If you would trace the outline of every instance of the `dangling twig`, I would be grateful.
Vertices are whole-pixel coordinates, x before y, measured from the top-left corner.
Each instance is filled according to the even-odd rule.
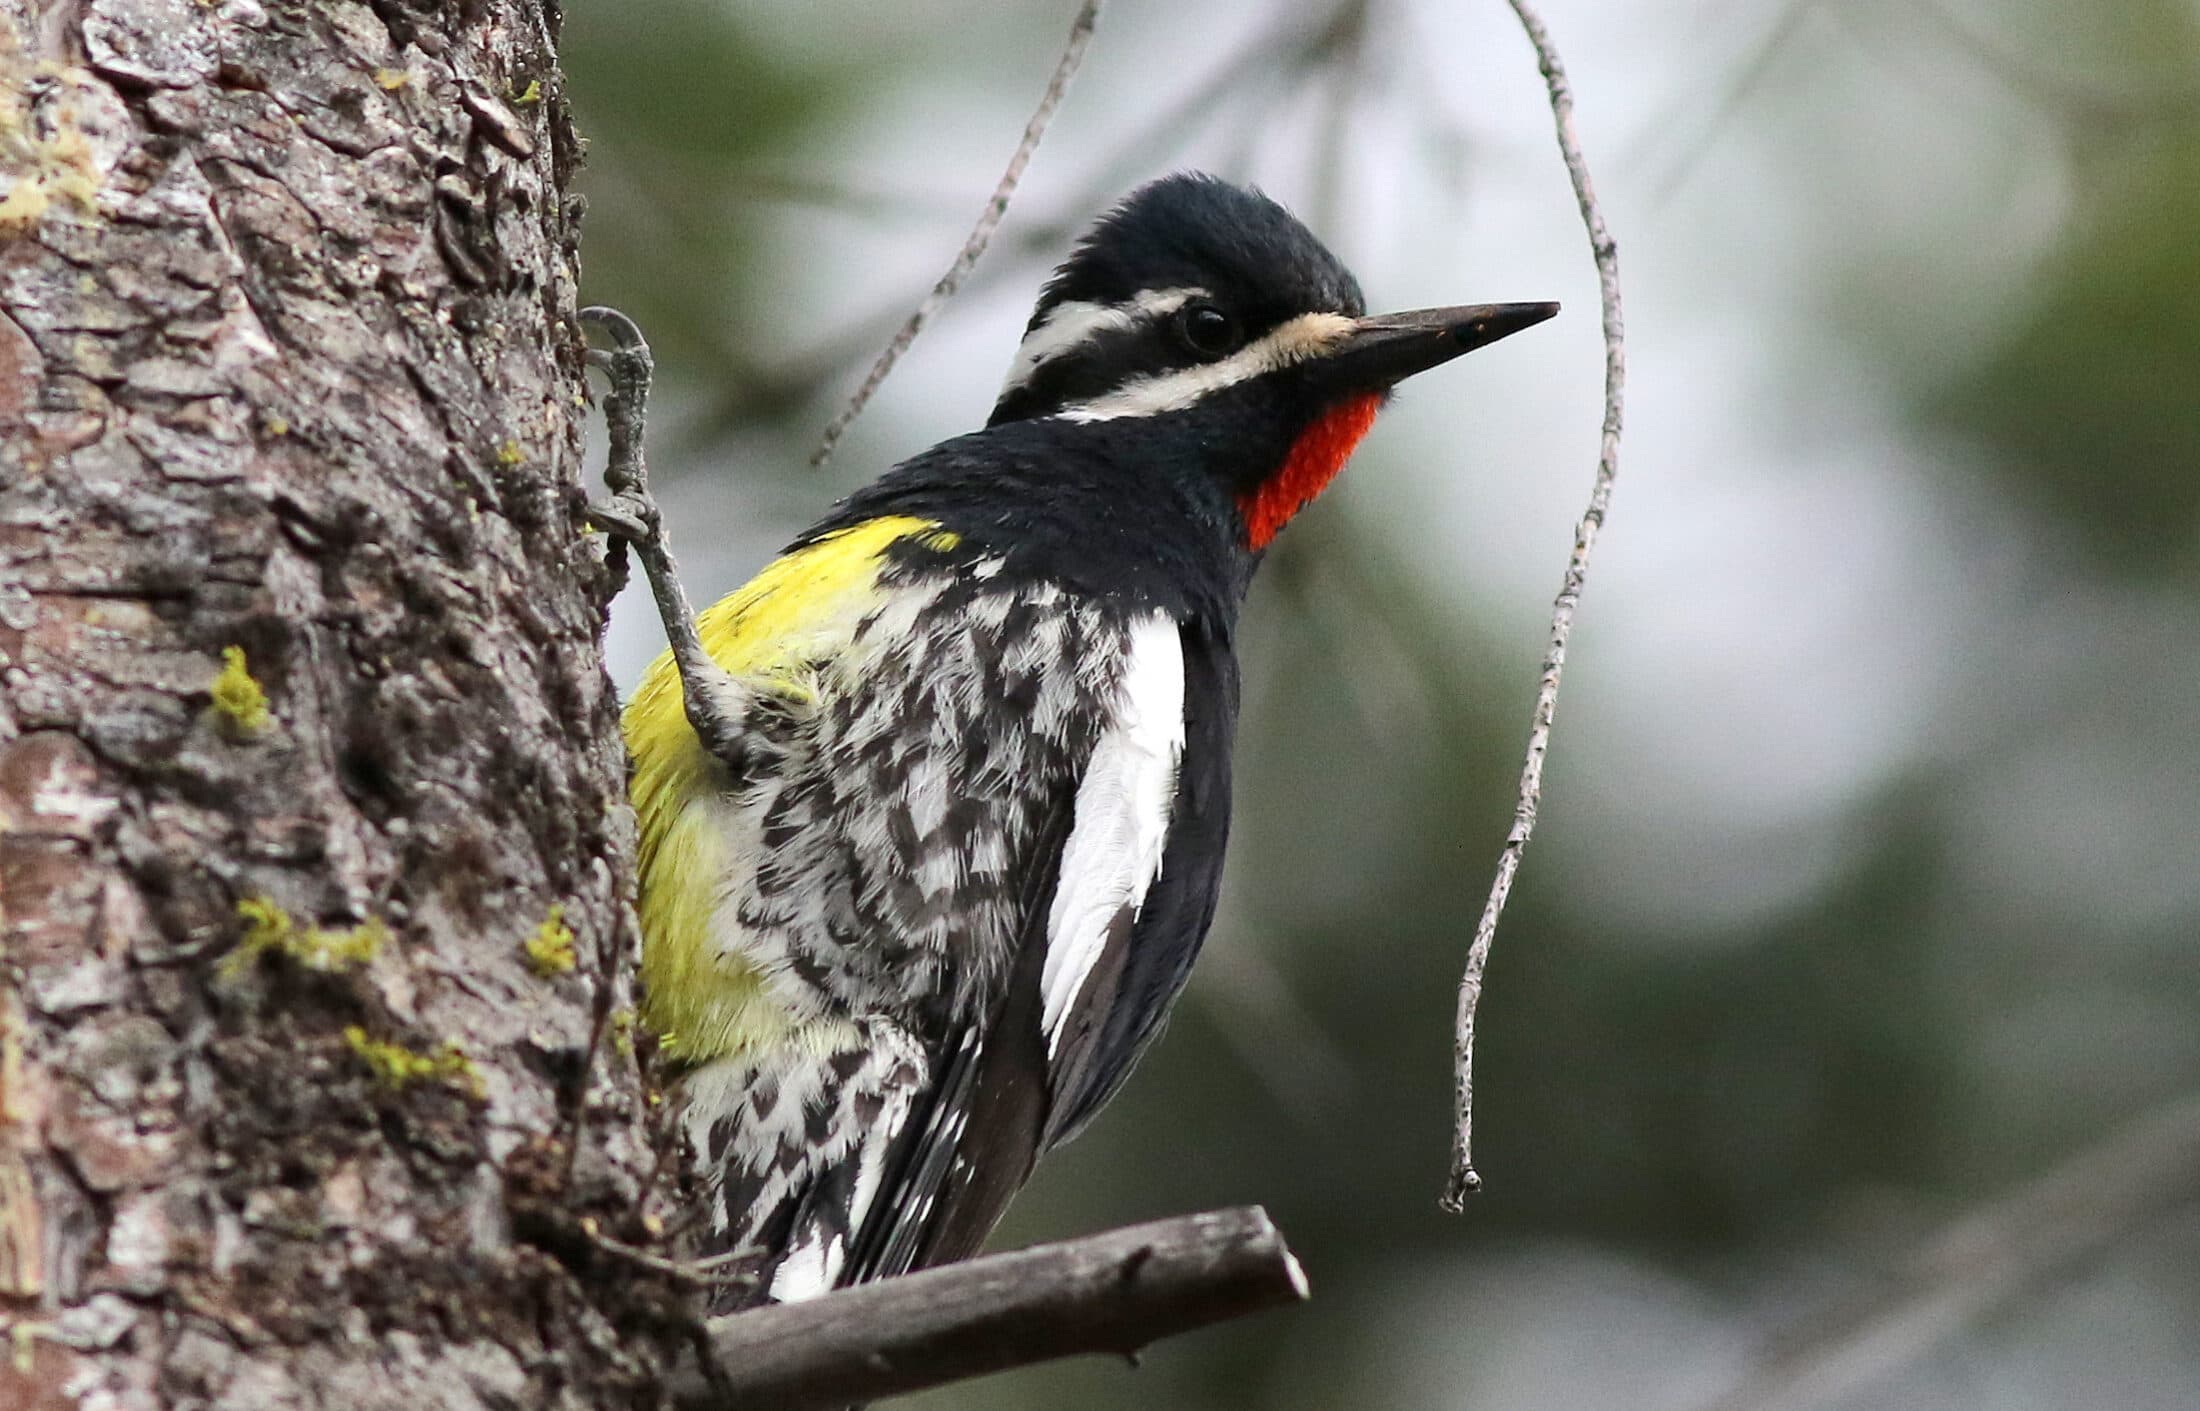
[[[948,302],[986,251],[1029,162],[1083,60],[1096,24],[1101,0],[1084,0],[1074,18],[1065,46],[1039,104],[1027,124],[1015,153],[952,265],[890,339],[847,404],[828,425],[810,462],[813,467],[822,466],[830,457],[840,439],[932,317]]]
[[[1507,0],[1534,47],[1549,93],[1559,147],[1586,227],[1599,277],[1605,359],[1605,397],[1599,459],[1588,506],[1576,528],[1575,541],[1554,606],[1512,826],[1502,850],[1486,904],[1473,937],[1459,991],[1455,1033],[1455,1118],[1451,1172],[1439,1204],[1454,1213],[1481,1183],[1472,1161],[1473,1059],[1476,1011],[1495,931],[1535,823],[1565,655],[1595,539],[1605,518],[1616,473],[1622,418],[1625,359],[1617,251],[1594,192],[1575,128],[1572,92],[1556,47],[1529,0]]]

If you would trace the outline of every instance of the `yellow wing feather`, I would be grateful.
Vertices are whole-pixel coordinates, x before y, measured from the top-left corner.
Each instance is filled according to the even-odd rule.
[[[680,681],[668,651],[652,662],[624,711],[623,728],[633,763],[631,795],[638,816],[644,1022],[684,1064],[800,1040],[796,1022],[770,996],[761,972],[714,936],[718,912],[741,863],[727,834],[729,804],[716,782],[717,770],[687,721]],[[921,534],[941,548],[953,547],[954,536],[927,520],[888,516],[838,531],[772,562],[746,585],[697,616],[704,649],[728,674],[775,694],[813,701],[819,689],[819,671],[848,649],[857,622],[879,602],[878,574],[884,552],[896,540]]]

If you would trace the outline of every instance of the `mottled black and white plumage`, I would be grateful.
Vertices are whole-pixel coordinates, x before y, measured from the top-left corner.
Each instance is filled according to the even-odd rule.
[[[784,1300],[965,1256],[978,1247],[1040,1154],[1075,1134],[1121,1084],[1180,992],[1214,912],[1229,817],[1229,758],[1238,697],[1234,626],[1253,568],[1275,532],[1338,470],[1394,381],[1550,315],[1549,305],[1480,306],[1366,319],[1355,280],[1304,227],[1267,198],[1203,176],[1154,182],[1102,220],[1045,288],[987,428],[917,455],[845,501],[747,586],[699,617],[707,668],[654,665],[626,713],[642,839],[645,1016],[675,1066],[682,1124],[713,1203],[710,1248],[751,1254],[755,1297]],[[689,721],[701,699],[734,729],[707,749]]]

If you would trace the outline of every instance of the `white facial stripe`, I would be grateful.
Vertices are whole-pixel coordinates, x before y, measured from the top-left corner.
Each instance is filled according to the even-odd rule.
[[[1232,355],[1215,362],[1132,380],[1093,401],[1068,408],[1060,415],[1069,420],[1087,422],[1185,409],[1205,396],[1254,377],[1278,371],[1327,351],[1352,331],[1356,321],[1342,314],[1317,312],[1291,318]]]
[[[1146,292],[1122,304],[1104,305],[1086,301],[1068,301],[1053,307],[1045,321],[1026,335],[1015,356],[1001,393],[1004,397],[1027,383],[1041,365],[1105,333],[1132,329],[1140,323],[1176,311],[1192,298],[1206,295],[1204,289],[1188,288]]]

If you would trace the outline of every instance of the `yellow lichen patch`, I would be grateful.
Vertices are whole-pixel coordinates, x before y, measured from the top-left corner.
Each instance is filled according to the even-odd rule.
[[[219,962],[221,978],[234,980],[264,954],[280,954],[305,968],[321,972],[341,972],[373,961],[390,937],[384,922],[372,916],[349,930],[332,931],[313,926],[299,931],[286,910],[265,896],[255,895],[239,900],[236,911],[247,927],[242,941]]]
[[[610,1016],[610,1031],[614,1049],[621,1057],[630,1057],[633,1053],[633,1038],[637,1017],[636,1011],[631,1007],[619,1007]]]
[[[64,100],[41,117],[40,110],[50,106],[43,100],[24,102],[24,78],[12,53],[0,51],[0,181],[9,182],[0,194],[0,235],[26,235],[49,214],[56,198],[66,199],[86,215],[95,214],[101,172],[90,140],[75,125],[74,111]],[[42,62],[31,71],[44,84],[66,87],[80,72]]]
[[[34,227],[47,208],[49,200],[44,182],[37,177],[27,177],[18,181],[0,202],[0,232],[21,233]]]
[[[24,1319],[13,1323],[8,1330],[11,1348],[11,1368],[18,1376],[27,1378],[34,1372],[36,1365],[35,1340],[43,1336],[54,1341],[55,1325],[47,1322]]]
[[[236,731],[245,736],[255,735],[265,729],[270,720],[267,697],[261,685],[249,672],[243,647],[232,645],[223,649],[224,666],[210,687],[214,708]]]
[[[373,80],[376,85],[386,91],[394,92],[404,88],[410,82],[410,76],[402,70],[381,68],[374,71]]]
[[[551,906],[545,920],[523,944],[523,949],[530,966],[538,976],[545,978],[572,972],[577,962],[574,933],[564,920],[562,902]]]
[[[286,418],[276,414],[269,414],[262,425],[266,435],[272,438],[279,438],[288,435],[291,429],[290,425]]]
[[[430,1054],[417,1053],[401,1045],[371,1038],[361,1026],[351,1025],[342,1031],[347,1044],[383,1084],[396,1089],[418,1080],[440,1080],[463,1088],[476,1097],[482,1096],[483,1086],[480,1070],[455,1041],[447,1041]]]
[[[516,105],[524,106],[539,103],[542,97],[540,80],[530,80],[524,88],[511,94],[511,102]]]
[[[508,469],[517,467],[523,463],[524,455],[516,440],[508,439],[500,444],[496,452],[496,460],[500,466]]]
[[[0,994],[0,1127],[31,1121],[33,1109],[28,1099],[23,1042],[25,1023],[12,994]]]
[[[38,154],[46,165],[45,184],[48,194],[66,197],[84,214],[96,213],[97,160],[89,139],[79,130],[64,125]],[[65,108],[60,115],[64,124],[71,120],[71,114]]]

